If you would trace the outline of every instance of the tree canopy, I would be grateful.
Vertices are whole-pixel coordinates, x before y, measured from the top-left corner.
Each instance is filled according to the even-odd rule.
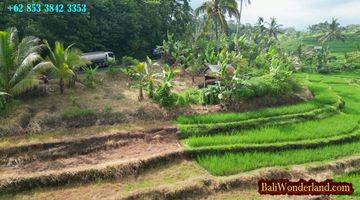
[[[113,51],[118,57],[126,55],[143,58],[147,55],[151,54],[152,49],[159,45],[166,36],[167,32],[173,33],[179,40],[183,37],[192,19],[191,8],[187,0],[160,0],[159,4],[156,1],[134,0],[88,0],[83,2],[90,6],[89,12],[82,14],[67,13],[51,14],[41,13],[37,14],[23,13],[4,13],[0,19],[0,30],[4,30],[9,27],[15,27],[19,30],[20,38],[31,34],[42,39],[46,39],[51,43],[58,41],[62,42],[66,45],[75,43],[77,48],[80,48],[83,52],[104,50]],[[61,3],[65,4],[74,2],[70,0],[60,0],[55,2],[40,0],[37,2],[50,3]],[[17,3],[33,3],[33,0],[22,0]],[[10,3],[5,1],[2,5],[5,7]]]

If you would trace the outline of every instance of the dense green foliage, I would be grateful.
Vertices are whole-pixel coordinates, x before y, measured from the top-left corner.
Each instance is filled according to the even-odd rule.
[[[359,50],[360,44],[360,34],[350,34],[346,35],[345,41],[337,40],[329,41],[324,43],[324,46],[329,46],[330,51],[335,54],[338,55],[342,55],[345,53],[352,52],[358,50]],[[320,42],[316,39],[316,36],[307,36],[302,39],[302,42],[307,45],[316,46],[321,46]]]
[[[143,58],[147,55],[151,54],[152,50],[159,44],[168,32],[173,33],[179,38],[184,36],[191,20],[190,7],[187,0],[162,0],[158,3],[152,3],[152,1],[134,0],[87,0],[90,10],[85,14],[61,13],[63,14],[2,14],[0,20],[0,30],[10,27],[18,27],[21,37],[29,35],[33,35],[48,40],[51,44],[58,40],[66,45],[75,43],[83,52],[105,50],[111,50],[119,57],[126,55]],[[68,0],[60,0],[55,3],[74,3],[74,1]],[[7,4],[12,3],[12,1],[5,1],[3,5],[0,9],[5,9]],[[17,3],[32,3],[32,0],[21,0]],[[40,0],[36,2],[42,2],[49,3],[49,1]]]
[[[181,116],[177,118],[177,123],[182,124],[201,124],[222,123],[240,121],[259,118],[260,117],[269,117],[276,116],[293,114],[303,112],[307,112],[316,109],[320,108],[326,105],[333,105],[338,101],[339,97],[330,90],[327,86],[320,83],[309,85],[310,90],[315,94],[316,94],[315,98],[311,101],[306,102],[294,105],[277,107],[275,108],[266,108],[255,111],[246,112],[240,113],[216,113],[204,115],[195,115]]]
[[[18,30],[12,27],[9,31],[0,31],[0,92],[5,92],[10,95],[15,96],[23,93],[31,89],[39,84],[38,75],[40,74],[49,68],[49,63],[43,61],[39,53],[41,48],[40,41],[38,38],[32,36],[26,37],[19,41],[18,34]],[[0,98],[4,97],[3,94]]]

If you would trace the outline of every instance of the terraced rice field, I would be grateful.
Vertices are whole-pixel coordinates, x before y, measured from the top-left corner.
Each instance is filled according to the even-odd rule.
[[[360,94],[359,73],[348,73],[337,75],[318,75],[298,74],[297,76],[303,79],[308,78],[310,89],[316,97],[311,101],[296,105],[265,109],[248,113],[214,114],[199,116],[186,116],[178,119],[181,141],[189,152],[193,152],[199,164],[212,174],[222,176],[235,174],[265,167],[284,166],[327,161],[360,154],[360,132],[359,128],[360,116]]]
[[[344,182],[350,182],[353,184],[354,190],[354,194],[350,197],[345,197],[347,196],[342,197],[338,197],[338,199],[360,199],[360,171],[357,171],[347,174],[335,177],[335,181]]]
[[[257,182],[260,178],[271,179],[275,178],[300,179],[324,179],[333,178],[337,181],[344,181],[354,183],[355,195],[344,197],[340,196],[335,198],[359,199],[360,181],[359,173],[360,167],[360,72],[330,75],[296,74],[308,85],[314,96],[313,100],[298,104],[241,113],[220,113],[196,116],[184,116],[177,119],[177,128],[173,126],[165,128],[131,133],[116,132],[79,140],[71,140],[55,143],[33,144],[12,149],[3,149],[2,152],[9,154],[8,158],[3,158],[0,180],[0,199],[64,199],[76,199],[80,196],[84,199],[184,199],[236,199],[240,197],[244,199],[263,199],[256,192]],[[146,152],[140,159],[133,159],[138,152]],[[77,161],[86,159],[92,165]],[[123,154],[130,148],[133,150],[127,155]],[[266,196],[265,199],[280,199],[275,197]],[[151,151],[158,146],[159,151]],[[28,169],[32,169],[33,173],[28,173]],[[26,154],[30,149],[33,154]]]

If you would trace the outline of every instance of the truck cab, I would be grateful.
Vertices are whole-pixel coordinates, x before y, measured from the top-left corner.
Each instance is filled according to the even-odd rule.
[[[112,52],[105,52],[106,54],[107,62],[115,62],[115,58],[116,60],[114,53]]]

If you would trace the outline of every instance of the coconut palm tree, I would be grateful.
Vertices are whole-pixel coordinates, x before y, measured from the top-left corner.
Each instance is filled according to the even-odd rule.
[[[55,42],[55,45],[53,51],[47,41],[44,42],[49,50],[49,55],[47,59],[51,64],[52,66],[53,71],[55,75],[59,80],[59,85],[61,94],[65,93],[64,92],[64,81],[72,79],[76,76],[75,71],[76,70],[87,65],[88,63],[87,61],[81,58],[81,53],[78,49],[72,48],[73,44],[66,48],[65,49],[63,44],[59,42]]]
[[[226,34],[228,31],[228,26],[226,20],[226,14],[230,17],[236,17],[237,21],[239,18],[239,10],[237,9],[238,5],[236,0],[210,0],[205,2],[199,7],[195,10],[195,15],[198,16],[203,13],[205,18],[204,22],[207,23],[213,22],[215,31],[216,39],[220,38],[219,37],[219,27],[221,27]]]
[[[18,32],[16,28],[12,28],[7,31],[1,31],[0,34],[0,90],[12,96],[15,96],[27,91],[38,85],[41,82],[38,78],[39,75],[44,72],[51,67],[49,62],[43,62],[43,61],[39,53],[43,48],[40,44],[40,40],[36,37],[30,36],[23,38],[19,43]]]
[[[336,40],[340,40],[344,42],[346,37],[345,36],[343,33],[343,29],[344,30],[341,26],[340,28],[340,24],[337,19],[333,18],[331,23],[323,30],[323,34],[318,38],[319,42],[324,43],[328,41]]]
[[[243,8],[243,6],[249,5],[251,4],[251,0],[239,0],[240,2],[239,16],[237,30],[237,34],[239,31],[239,29],[241,24],[241,20]]]
[[[267,29],[269,37],[273,37],[273,38],[277,39],[277,35],[283,32],[280,31],[282,30],[280,30],[283,25],[277,23],[277,22],[276,18],[272,18],[271,17],[270,22],[266,22],[266,25],[267,23],[269,27]]]

